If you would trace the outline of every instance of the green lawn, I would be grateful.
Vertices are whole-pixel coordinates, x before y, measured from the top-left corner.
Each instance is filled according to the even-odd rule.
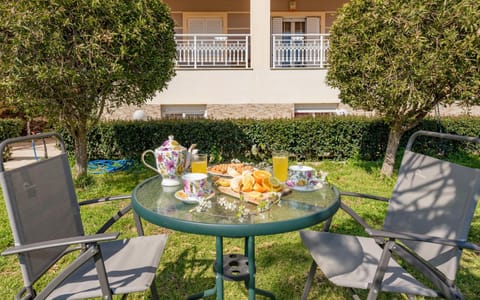
[[[215,237],[194,235],[171,231],[144,222],[146,234],[166,232],[170,235],[158,272],[157,285],[162,299],[184,299],[188,295],[213,286],[214,280],[212,265],[215,254]],[[277,299],[299,299],[301,295],[311,261],[309,254],[302,244],[297,232],[261,237],[256,238],[257,287],[275,292]],[[332,162],[326,161],[312,165],[329,173],[328,180],[342,190],[375,194],[389,197],[394,184],[394,179],[383,178],[379,175],[380,163],[352,161],[346,162]],[[137,164],[131,171],[104,175],[95,175],[93,184],[86,189],[78,189],[79,198],[84,199],[115,194],[130,194],[135,185],[154,174]],[[477,255],[471,252],[465,252],[462,260],[457,282],[467,299],[479,298],[480,292],[478,282],[480,278],[480,260]],[[0,257],[0,289],[3,299],[11,299],[21,286],[22,281],[15,257]],[[310,299],[351,299],[351,291],[333,286],[318,272],[310,294]],[[93,232],[115,209],[115,205],[109,203],[81,209],[87,232]],[[343,199],[374,224],[380,225],[386,208],[385,204],[349,199]],[[13,244],[13,242],[2,198],[0,198],[0,251]],[[362,232],[345,214],[339,213],[333,224],[333,230],[357,234]],[[247,292],[241,283],[225,282],[225,299],[247,299]],[[116,225],[114,230],[122,233],[124,237],[132,236],[136,233],[133,221],[130,215]],[[225,239],[225,252],[241,253],[243,248],[243,239]],[[471,232],[472,241],[480,243],[480,220],[476,215]],[[407,299],[396,295],[382,294],[381,299]],[[129,299],[149,299],[148,295],[130,295]],[[321,225],[313,227],[319,229]]]

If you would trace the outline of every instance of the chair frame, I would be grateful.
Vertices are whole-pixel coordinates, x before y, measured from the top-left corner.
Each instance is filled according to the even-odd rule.
[[[434,237],[426,235],[396,232],[373,229],[365,220],[351,208],[342,202],[340,208],[364,228],[369,237],[374,238],[375,242],[383,249],[377,269],[372,284],[368,286],[369,291],[367,299],[371,300],[376,299],[381,290],[381,285],[390,259],[394,253],[409,265],[424,275],[436,288],[440,296],[449,299],[464,299],[463,295],[452,280],[448,279],[443,273],[416,254],[402,243],[400,240],[406,240],[422,242],[431,242],[456,247],[459,249],[467,249],[476,252],[480,252],[480,245],[463,240],[456,240]],[[411,150],[416,138],[420,136],[426,136],[443,139],[447,139],[464,142],[480,143],[480,138],[469,137],[450,134],[426,131],[416,131],[409,139],[405,150]],[[339,195],[384,202],[389,202],[390,198],[383,197],[361,193],[349,192],[343,191]],[[308,276],[301,299],[307,299],[317,267],[315,260],[312,261]],[[329,232],[333,216],[325,222],[322,231]],[[354,292],[354,299],[360,299]]]
[[[49,268],[42,273],[39,277],[32,282],[27,282],[24,276],[24,287],[19,290],[14,299],[19,299],[23,300],[32,299],[46,299],[50,293],[56,289],[63,281],[90,259],[94,259],[103,299],[112,299],[113,294],[110,288],[103,258],[99,245],[100,242],[112,241],[118,239],[119,233],[105,233],[122,217],[132,211],[138,236],[144,236],[142,222],[139,216],[133,211],[130,202],[126,207],[120,209],[111,217],[92,235],[65,238],[11,247],[3,251],[0,255],[18,255],[27,253],[33,251],[51,248],[61,246],[70,246],[60,256],[60,258],[69,253],[76,251],[81,252],[75,260],[66,267],[38,293],[33,286],[35,282],[43,276]],[[7,139],[0,143],[0,154],[2,154],[4,149],[9,145],[15,143],[39,139],[43,141],[45,152],[44,158],[48,159],[47,147],[45,145],[45,138],[54,138],[58,140],[62,154],[66,154],[63,138],[57,133],[52,132]],[[94,204],[131,199],[131,195],[122,195],[120,196],[111,196],[79,201],[78,203],[79,207]],[[154,278],[150,287],[151,294],[153,299],[159,299],[158,294]],[[0,173],[5,172],[3,155],[0,155]],[[127,294],[124,294],[122,299],[126,298]]]

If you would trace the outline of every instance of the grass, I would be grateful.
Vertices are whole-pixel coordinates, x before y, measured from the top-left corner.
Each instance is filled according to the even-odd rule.
[[[215,237],[194,235],[173,231],[144,222],[146,234],[169,233],[169,239],[158,270],[157,283],[161,299],[185,299],[186,296],[212,287],[215,281],[212,265],[215,254]],[[310,256],[302,244],[298,232],[256,237],[256,261],[257,265],[256,282],[257,287],[274,292],[278,299],[300,299],[311,261]],[[396,178],[384,178],[379,175],[381,164],[377,162],[352,161],[342,162],[325,161],[310,164],[316,168],[327,171],[329,180],[340,189],[386,196],[390,196]],[[141,166],[137,165],[129,171],[103,175],[95,175],[93,184],[85,188],[78,188],[79,199],[85,199],[108,195],[129,194],[138,183],[154,174]],[[477,254],[465,250],[457,279],[457,283],[467,299],[477,298],[480,293],[480,288],[477,283],[480,278],[480,260]],[[0,290],[4,299],[12,299],[22,284],[21,274],[17,266],[16,257],[0,257]],[[324,278],[321,272],[317,272],[309,299],[351,299],[351,291],[335,286]],[[82,209],[82,216],[87,232],[91,233],[117,208],[115,204],[107,203]],[[347,198],[343,200],[368,219],[372,224],[381,225],[386,208],[386,204],[369,201],[360,201]],[[13,242],[5,209],[0,209],[0,250],[12,246]],[[333,229],[340,232],[363,234],[362,230],[351,221],[345,214],[340,212],[334,220]],[[242,283],[225,282],[225,299],[248,299],[247,292]],[[112,229],[121,233],[122,238],[136,235],[133,219],[128,215]],[[241,253],[243,248],[243,239],[225,239],[225,253]],[[476,216],[470,233],[472,242],[480,243],[480,219]],[[130,295],[128,299],[149,299],[149,293]],[[403,297],[389,294],[382,294],[380,299],[407,299]],[[48,274],[47,278],[38,284],[43,286],[52,274]],[[3,198],[0,198],[0,207],[4,207]],[[312,228],[321,229],[320,224]],[[361,293],[363,299],[367,293]],[[126,201],[119,205],[127,205]]]

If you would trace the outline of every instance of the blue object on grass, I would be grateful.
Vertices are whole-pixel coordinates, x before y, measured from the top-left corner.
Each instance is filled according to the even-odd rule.
[[[88,172],[92,174],[96,174],[111,173],[117,171],[126,170],[130,168],[133,164],[132,160],[123,159],[121,160],[97,160],[89,161],[88,164],[87,168]]]

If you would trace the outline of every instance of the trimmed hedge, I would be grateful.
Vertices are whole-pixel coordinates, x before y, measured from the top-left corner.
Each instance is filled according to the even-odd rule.
[[[2,141],[8,138],[17,137],[21,135],[23,127],[24,127],[24,123],[25,122],[20,119],[0,119],[0,141]]]
[[[17,137],[21,135],[24,124],[24,122],[20,119],[0,119],[0,142],[8,138],[15,137]],[[5,161],[6,161],[10,158],[11,154],[10,148],[8,145],[3,152],[4,153],[0,153]]]
[[[320,118],[260,120],[166,120],[144,121],[116,121],[99,123],[89,134],[88,159],[116,159],[127,158],[138,159],[143,151],[156,148],[171,135],[186,148],[195,143],[200,151],[212,155],[215,162],[226,161],[235,158],[243,160],[258,161],[270,157],[272,150],[279,149],[287,150],[295,155],[298,161],[327,159],[341,160],[357,157],[363,160],[378,160],[384,157],[390,127],[382,119],[352,116],[342,117],[328,116]],[[426,119],[418,126],[406,134],[402,140],[401,147],[405,145],[411,133],[421,129],[436,131],[440,129],[445,132],[474,136],[480,136],[480,118],[468,117],[450,117],[441,119],[441,128],[435,119]],[[64,129],[59,129],[66,141],[68,151],[73,149],[72,139]],[[458,147],[445,145],[444,150],[453,151]],[[252,154],[252,145],[257,145],[258,154]],[[480,151],[479,147],[466,149],[476,153]],[[426,149],[432,150],[429,145],[425,144]]]

